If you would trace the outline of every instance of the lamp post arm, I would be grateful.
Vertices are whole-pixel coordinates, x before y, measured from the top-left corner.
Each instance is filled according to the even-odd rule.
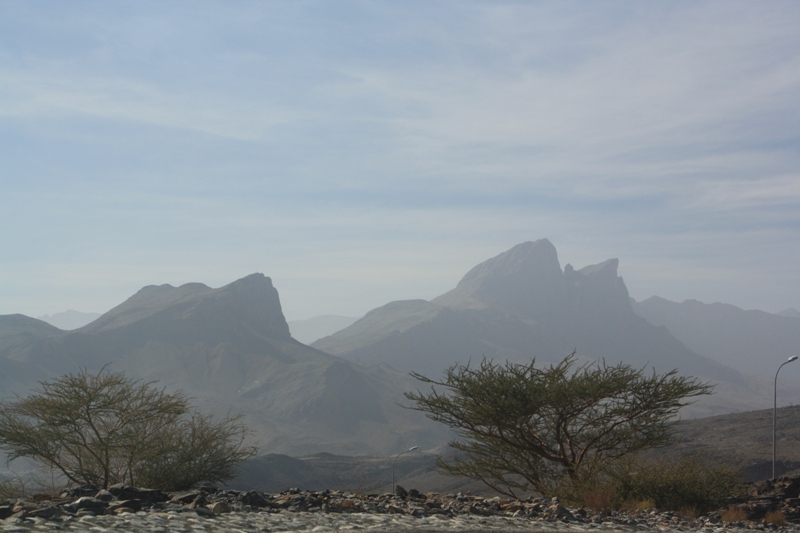
[[[412,446],[412,447],[404,451],[397,454],[393,462],[392,469],[392,493],[396,492],[395,491],[395,466],[398,459],[402,455],[418,449],[418,446]]]
[[[776,476],[776,430],[777,408],[777,381],[780,370],[783,366],[798,359],[797,355],[791,357],[779,366],[776,372],[774,382],[774,394],[773,417],[773,433],[772,438],[773,442],[772,457],[772,479],[774,480]]]

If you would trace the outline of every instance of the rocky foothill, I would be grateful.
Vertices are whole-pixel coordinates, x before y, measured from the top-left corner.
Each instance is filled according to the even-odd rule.
[[[696,529],[708,532],[730,528],[800,531],[800,477],[783,477],[750,485],[750,496],[731,502],[731,506],[742,510],[739,522],[726,522],[723,510],[692,519],[671,512],[643,511],[601,511],[566,507],[554,499],[531,498],[519,500],[461,494],[444,495],[407,490],[398,486],[395,494],[364,494],[330,490],[320,491],[304,491],[292,489],[276,494],[248,491],[224,490],[208,485],[190,491],[175,493],[117,485],[104,490],[94,486],[85,486],[68,490],[56,498],[38,495],[27,500],[19,499],[0,502],[0,531],[108,530],[191,531],[265,531],[368,529],[462,530],[555,529],[650,529],[682,531]],[[780,510],[787,521],[782,525],[765,523],[767,512]]]

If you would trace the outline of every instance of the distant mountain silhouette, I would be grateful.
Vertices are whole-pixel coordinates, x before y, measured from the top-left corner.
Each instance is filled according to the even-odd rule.
[[[69,310],[51,315],[44,315],[37,318],[62,330],[73,330],[85,326],[101,316],[99,313],[86,313],[73,310]]]
[[[677,338],[693,351],[712,358],[745,373],[766,376],[773,376],[778,366],[789,357],[800,353],[800,318],[773,314],[755,310],[744,310],[732,305],[718,303],[706,304],[693,299],[678,303],[654,296],[632,306],[635,312],[653,324],[666,327]]]
[[[201,408],[220,414],[240,411],[247,414],[247,423],[259,434],[259,441],[268,451],[297,454],[330,451],[353,453],[390,453],[407,442],[421,446],[435,446],[446,438],[444,431],[418,413],[397,406],[409,384],[408,377],[390,368],[366,368],[308,347],[292,338],[281,308],[278,294],[269,278],[255,273],[216,290],[200,284],[148,286],[90,324],[73,332],[63,332],[42,322],[20,316],[0,322],[0,362],[23,366],[35,374],[53,376],[85,368],[96,370],[110,364],[111,371],[125,370],[128,375],[189,393]]]
[[[796,318],[800,318],[800,311],[794,308],[788,308],[778,313],[776,313],[780,316]]]
[[[288,322],[291,333],[294,338],[305,344],[310,344],[319,339],[339,331],[353,324],[359,318],[335,315],[320,315],[308,319],[291,321]]]
[[[725,383],[737,390],[746,388],[746,380],[737,371],[693,352],[662,327],[655,326],[633,313],[626,285],[617,274],[618,261],[613,259],[577,270],[568,264],[562,272],[555,247],[547,239],[519,245],[470,269],[454,289],[430,301],[418,300],[393,302],[371,311],[350,327],[312,344],[317,349],[367,363],[387,363],[402,369],[438,378],[444,368],[456,363],[477,362],[484,356],[526,362],[534,357],[542,363],[559,361],[574,350],[584,359],[603,360],[613,364],[622,361],[639,368],[651,366],[660,371],[678,369],[681,373]],[[726,400],[719,399],[714,412],[723,411]],[[738,399],[745,401],[753,398],[742,393]]]

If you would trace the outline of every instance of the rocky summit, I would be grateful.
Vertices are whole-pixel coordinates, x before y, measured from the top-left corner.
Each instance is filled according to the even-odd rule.
[[[643,530],[676,531],[698,530],[707,533],[740,529],[800,531],[800,478],[787,478],[751,485],[750,496],[730,503],[741,511],[736,522],[724,522],[724,512],[713,512],[697,518],[687,518],[675,513],[650,510],[626,512],[566,507],[556,499],[531,498],[519,500],[458,494],[422,493],[397,486],[394,494],[368,494],[337,491],[302,491],[291,489],[275,494],[247,491],[224,490],[208,485],[190,491],[170,493],[115,484],[106,491],[90,485],[69,490],[54,498],[39,494],[27,501],[21,498],[0,503],[0,531],[16,532],[35,531],[210,531],[323,531],[368,529],[372,530],[467,531],[507,530],[532,531],[630,531]],[[768,511],[781,511],[784,524],[766,524],[765,517]]]

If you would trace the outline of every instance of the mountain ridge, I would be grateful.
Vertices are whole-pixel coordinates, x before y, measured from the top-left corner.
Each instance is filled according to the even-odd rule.
[[[678,303],[654,296],[633,305],[634,311],[653,324],[665,327],[692,350],[751,374],[769,377],[781,362],[800,351],[800,318],[769,313],[757,310],[745,310],[729,304],[717,303],[707,304],[691,299]],[[773,361],[773,365],[765,365],[765,361]],[[768,346],[768,353],[763,353]]]

